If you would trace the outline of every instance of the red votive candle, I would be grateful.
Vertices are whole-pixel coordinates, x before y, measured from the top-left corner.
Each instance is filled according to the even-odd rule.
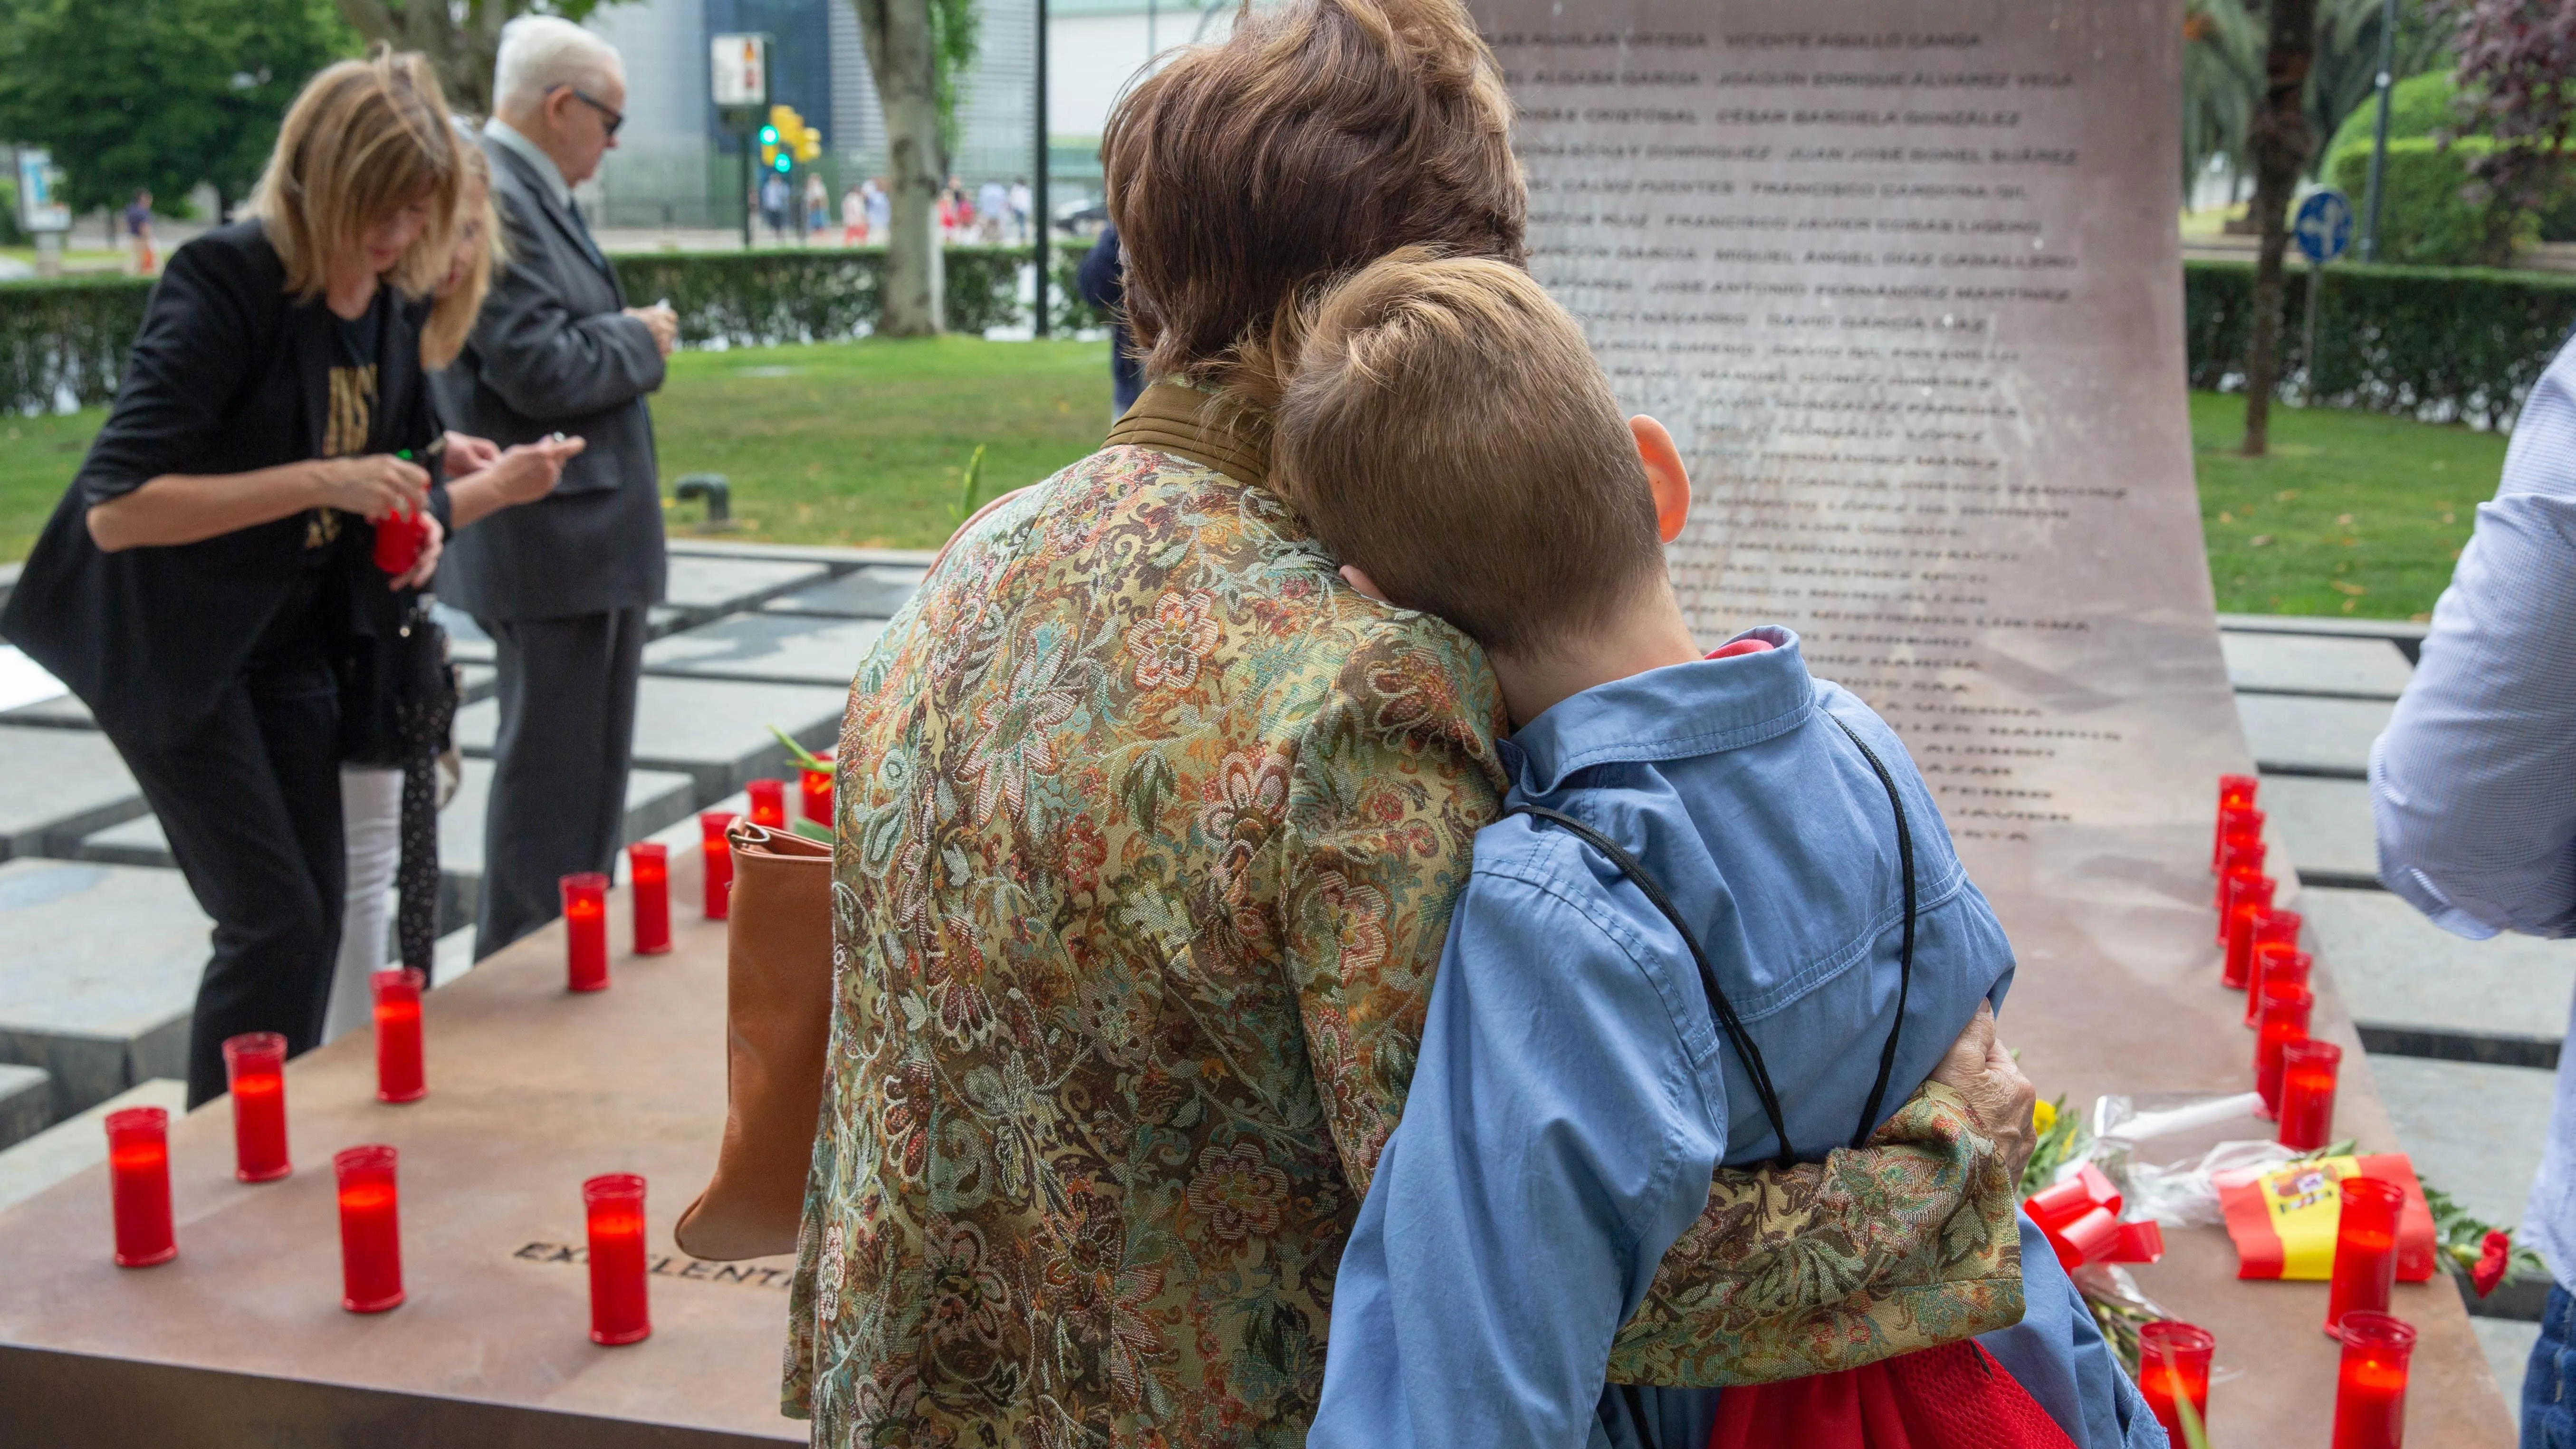
[[[2404,1202],[2403,1188],[2379,1178],[2348,1176],[2339,1181],[2340,1209],[2325,1331],[2333,1337],[2350,1312],[2385,1312],[2390,1304],[2394,1281],[2398,1218]]]
[[[587,1220],[591,1298],[591,1340],[602,1345],[623,1345],[640,1341],[651,1333],[648,1307],[644,1209],[645,1178],[634,1174],[609,1174],[589,1178],[582,1184]]]
[[[2277,1142],[2298,1151],[2312,1151],[2326,1146],[2331,1139],[2341,1047],[2311,1038],[2287,1043],[2283,1049],[2283,1080]]]
[[[710,811],[701,814],[703,869],[703,914],[706,919],[723,920],[729,917],[729,895],[733,872],[727,832],[737,817],[730,812]]]
[[[559,885],[567,932],[568,954],[568,989],[576,993],[604,990],[609,986],[605,913],[605,895],[609,884],[605,874],[586,872],[562,876]]]
[[[2250,1029],[2258,1022],[2261,986],[2278,971],[2280,979],[2306,980],[2312,959],[2297,949],[2295,939],[2302,918],[2295,912],[2272,910],[2257,922],[2249,959],[2245,1024]]]
[[[2155,1320],[2141,1326],[2138,1385],[2157,1421],[2164,1426],[2173,1445],[2186,1443],[2178,1403],[2187,1402],[2204,1427],[2207,1421],[2207,1403],[2214,1338],[2208,1331],[2188,1323],[2172,1320]]]
[[[383,1144],[347,1148],[334,1155],[343,1257],[345,1309],[359,1314],[387,1311],[405,1301],[402,1280],[396,1175],[397,1149]]]
[[[155,1106],[111,1112],[103,1121],[109,1145],[114,1231],[114,1261],[122,1267],[144,1267],[166,1262],[176,1256],[166,1135],[168,1112]]]
[[[2281,1101],[2283,1051],[2289,1043],[2307,1039],[2314,998],[2311,989],[2303,983],[2276,982],[2266,986],[2258,1026],[2254,1061],[2256,1085],[2267,1113],[2277,1117]]]
[[[2269,847],[2257,832],[2229,833],[2224,840],[2219,871],[2213,894],[2213,907],[2223,910],[2229,877],[2240,870],[2263,873]]]
[[[372,972],[369,978],[375,1027],[379,1101],[407,1104],[426,1095],[421,998],[426,978],[416,969],[395,969]]]
[[[2355,1311],[2344,1321],[2332,1444],[2335,1449],[2401,1449],[2404,1435],[2404,1401],[2412,1348],[2417,1334],[2412,1326],[2383,1312]]]
[[[221,1044],[226,1065],[236,1141],[236,1179],[245,1182],[266,1182],[286,1177],[292,1172],[287,1140],[282,1072],[286,1048],[285,1038],[278,1033],[256,1032],[229,1037]]]
[[[2230,813],[2253,810],[2259,788],[2259,777],[2244,775],[2223,775],[2219,778],[2217,811],[2211,866],[2214,873],[2220,869],[2224,838],[2229,832]]]
[[[828,827],[832,824],[833,790],[834,775],[830,763],[832,756],[819,757],[826,762],[822,768],[800,767],[800,786],[802,811],[805,820]]]
[[[399,576],[412,568],[426,539],[426,527],[417,514],[398,509],[374,523],[373,560],[377,567],[389,575]]]
[[[782,830],[788,827],[783,801],[784,781],[770,779],[749,781],[746,788],[749,799],[749,819],[755,824]]]
[[[667,953],[671,948],[670,931],[668,847],[658,843],[640,842],[628,846],[634,927],[633,951],[646,955]]]
[[[2232,873],[2229,878],[2231,888],[2224,940],[2226,950],[2223,962],[2222,984],[2233,989],[2244,989],[2248,986],[2254,930],[2263,916],[2269,913],[2277,886],[2272,877],[2261,875],[2248,878],[2240,873]]]

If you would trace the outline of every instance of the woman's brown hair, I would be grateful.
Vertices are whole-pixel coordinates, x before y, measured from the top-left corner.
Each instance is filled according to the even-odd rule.
[[[1112,112],[1102,143],[1110,218],[1118,229],[1126,267],[1125,308],[1149,377],[1176,377],[1223,389],[1256,406],[1276,402],[1279,372],[1268,345],[1272,329],[1309,287],[1407,245],[1431,245],[1448,255],[1525,261],[1526,192],[1508,141],[1512,110],[1493,57],[1458,0],[1300,0],[1256,13],[1246,1],[1226,42],[1185,51],[1135,87]]]
[[[290,108],[247,209],[264,221],[268,240],[285,264],[287,293],[302,300],[325,291],[330,258],[359,251],[367,228],[424,201],[433,218],[387,277],[408,294],[422,296],[445,275],[450,257],[463,163],[439,84],[425,56],[379,47],[368,59],[337,62],[309,80]]]
[[[506,258],[506,244],[492,192],[489,162],[479,145],[460,130],[458,141],[465,179],[460,187],[460,219],[452,240],[454,248],[470,248],[464,258],[464,273],[437,293],[420,338],[423,366],[434,371],[450,365],[462,350],[486,297],[494,267]],[[440,280],[454,274],[454,262]]]

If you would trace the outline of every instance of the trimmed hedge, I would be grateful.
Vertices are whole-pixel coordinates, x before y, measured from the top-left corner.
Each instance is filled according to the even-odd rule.
[[[2395,139],[2388,144],[2382,196],[2380,258],[2401,265],[2462,266],[2503,259],[2541,239],[2540,217],[2531,211],[2510,212],[2498,205],[2471,205],[2462,196],[2471,179],[2467,162],[2493,149],[2485,137],[2469,136],[2445,144],[2426,138]],[[2372,153],[2367,147],[2338,154],[2329,168],[2329,182],[2354,199],[2365,196]]]
[[[2320,364],[2309,397],[2324,405],[2508,428],[2530,390],[2576,325],[2576,277],[2521,271],[2338,265],[2320,276],[2317,335]],[[2189,385],[2205,389],[2241,389],[2254,270],[2246,263],[2193,261],[2184,264]],[[2306,278],[2294,269],[2287,278],[2281,352],[2284,393],[2306,368],[2303,333]]]
[[[882,247],[785,251],[623,254],[612,259],[629,294],[640,305],[667,297],[679,315],[684,346],[756,346],[850,338],[872,328],[878,313],[884,253]],[[120,275],[0,286],[0,413],[28,413],[107,403],[143,315],[150,283]],[[1019,291],[1026,249],[951,246],[945,253],[948,326],[969,333],[1029,322]],[[1059,332],[1106,325],[1107,321],[1073,294],[1074,274],[1089,244],[1061,241],[1056,248],[1050,321]]]

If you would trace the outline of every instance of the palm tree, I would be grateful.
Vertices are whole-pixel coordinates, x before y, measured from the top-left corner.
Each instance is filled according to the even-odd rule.
[[[2215,159],[2223,158],[2233,177],[2246,174],[2246,143],[2252,116],[2263,92],[2265,28],[2262,19],[2240,0],[2187,0],[2183,29],[2183,175],[2186,194]]]

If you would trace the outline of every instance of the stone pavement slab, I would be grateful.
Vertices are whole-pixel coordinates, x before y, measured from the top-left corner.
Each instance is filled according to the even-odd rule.
[[[68,852],[83,835],[142,813],[145,808],[139,789],[112,745],[99,733],[67,729],[0,726],[0,858]]]
[[[2422,1179],[2457,1198],[2472,1214],[2501,1226],[2520,1223],[2540,1161],[2554,1098],[2554,1073],[2525,1068],[2425,1060],[2374,1052],[2369,1060],[2399,1140]]]
[[[751,683],[649,675],[641,683],[634,753],[637,768],[682,771],[695,779],[699,803],[722,799],[753,778],[784,778],[787,753],[768,729],[774,724],[810,750],[826,749],[836,740],[847,688],[796,684]],[[457,740],[466,755],[489,757],[497,729],[497,702],[487,701],[461,710],[456,727]]]
[[[0,712],[0,725],[19,725],[60,728],[96,729],[95,719],[87,705],[74,695],[65,693],[51,698]]]
[[[2235,700],[2248,745],[2260,771],[2334,775],[2358,779],[2366,778],[2370,747],[2387,725],[2394,706],[2388,702],[2239,692]]]
[[[2223,632],[2220,637],[2231,683],[2236,690],[2396,699],[2412,675],[2411,664],[2396,644],[2387,640],[2327,637],[2269,633]]]
[[[2303,883],[2375,888],[2377,884],[2375,842],[2367,783],[2356,780],[2266,776],[2262,782],[2258,804],[2267,814],[2267,832],[2276,850],[2286,851]]]
[[[0,1152],[0,1212],[105,1159],[107,1149],[102,1120],[108,1114],[131,1107],[158,1106],[177,1119],[185,1112],[186,1082],[175,1078],[152,1078],[54,1124],[34,1136]]]
[[[489,664],[495,656],[495,647],[492,641],[471,616],[460,609],[441,603],[433,606],[434,615],[449,635],[451,661]]]
[[[52,1073],[54,1115],[66,1117],[152,1076],[185,1076],[188,1024],[209,948],[211,926],[177,872],[48,859],[0,863],[0,937],[10,948],[0,955],[0,1061],[43,1067]]]
[[[2460,1038],[2462,1043],[2414,1042],[2408,1055],[2451,1055],[2480,1040],[2496,1045],[2497,1054],[2486,1059],[2536,1066],[2554,1055],[2569,1023],[2571,998],[2576,998],[2576,944],[2509,934],[2482,941],[2467,940],[2437,928],[2397,896],[2384,891],[2310,887],[2297,900],[2315,949],[2331,971],[2355,1020],[2377,1051],[2391,1034]]]
[[[872,564],[826,582],[810,585],[769,600],[762,607],[765,612],[856,618],[890,618],[914,594],[927,570],[923,569]]]
[[[869,649],[885,627],[882,619],[829,619],[795,615],[752,613],[736,615],[665,637],[646,646],[642,665],[648,673],[749,681],[803,683],[846,688]]]
[[[674,553],[669,556],[665,604],[707,616],[754,607],[767,598],[828,577],[832,570],[825,564],[803,561],[733,558]]]
[[[40,1133],[53,1119],[50,1074],[38,1067],[0,1063],[0,1150]]]
[[[2472,1318],[2472,1325],[2496,1378],[2501,1393],[2519,1416],[2520,1398],[2529,1358],[2540,1331],[2539,1323],[2480,1316]]]

